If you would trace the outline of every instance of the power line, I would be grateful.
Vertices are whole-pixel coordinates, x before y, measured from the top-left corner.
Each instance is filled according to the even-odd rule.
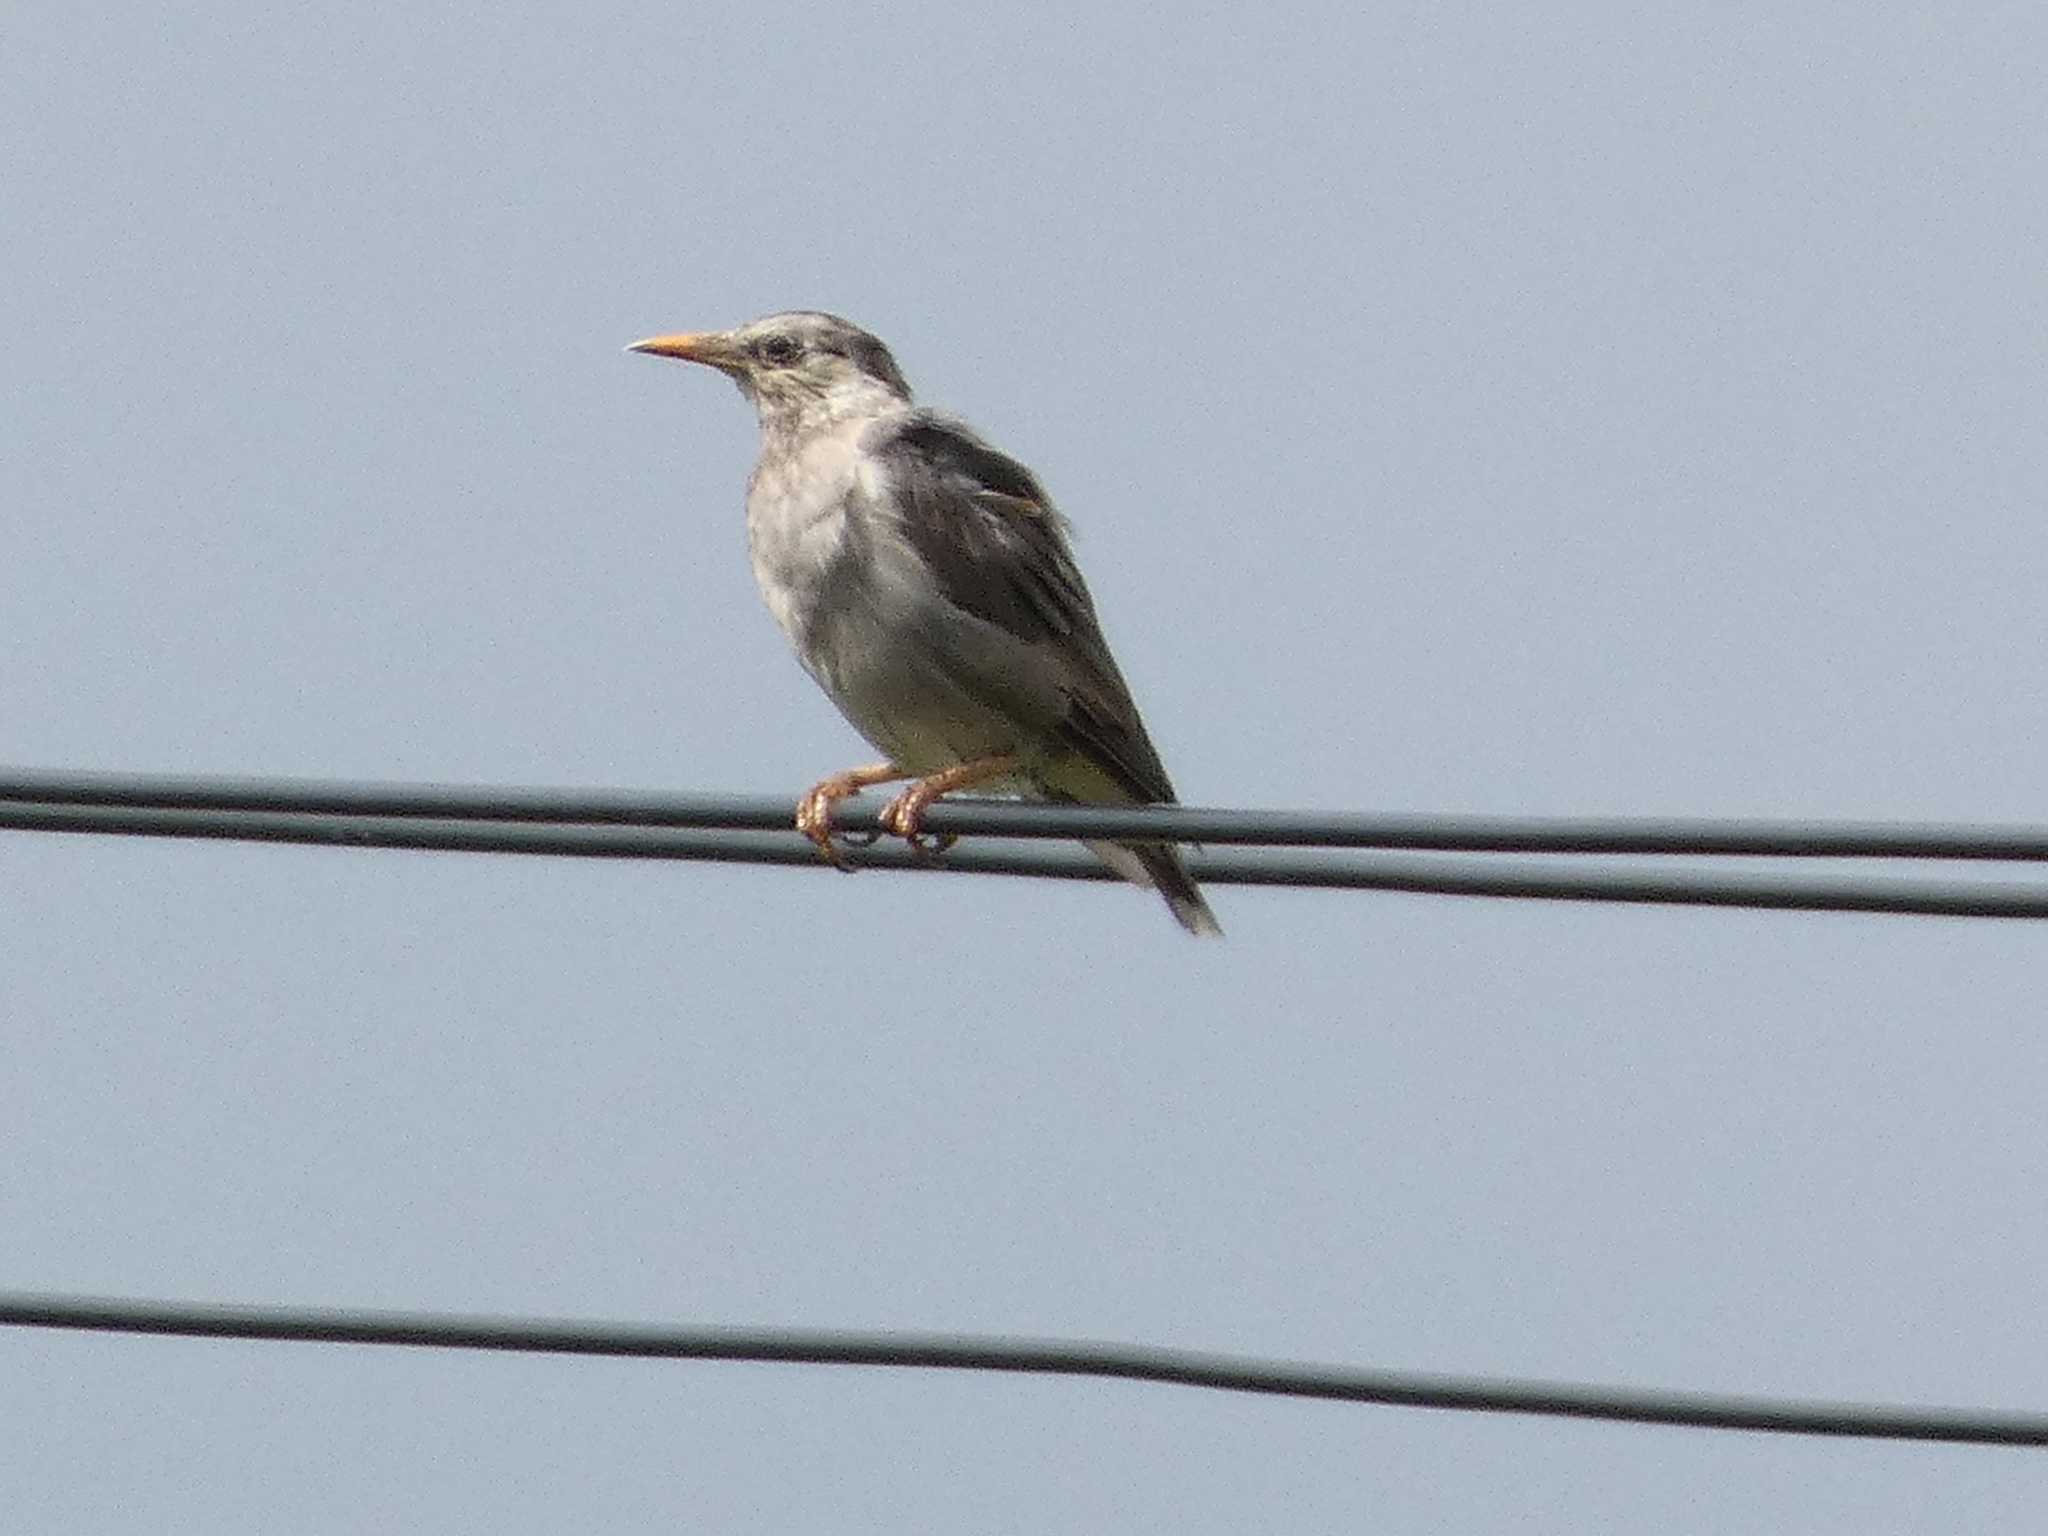
[[[1628,869],[1599,864],[1520,860],[1484,855],[1306,854],[1281,850],[1240,849],[1194,854],[1188,867],[1203,884],[1292,887],[1593,902],[2015,919],[2048,919],[2048,885],[1975,881],[1731,873],[1685,868]],[[136,835],[342,847],[784,865],[827,872],[812,846],[793,832],[723,831],[683,827],[492,821],[0,801],[0,827],[26,831]],[[853,867],[915,873],[1019,875],[1072,880],[1112,880],[1117,877],[1078,849],[966,845],[931,859],[889,842],[847,851]]]
[[[2035,919],[2048,917],[2048,886],[2005,882],[1723,872],[1681,867],[1621,868],[1612,863],[1518,860],[1473,853],[1394,854],[1372,851],[1365,839],[1477,839],[1494,846],[1753,854],[1862,856],[2025,859],[2048,835],[2020,828],[1838,826],[1800,829],[1788,824],[1352,817],[1293,813],[952,802],[932,807],[932,831],[1058,837],[1223,835],[1247,841],[1264,827],[1285,846],[1197,853],[1189,867],[1204,883],[1741,908]],[[790,829],[791,801],[771,797],[33,773],[0,774],[0,829],[235,840],[330,846],[821,866],[814,849]],[[855,867],[921,872],[1004,874],[1093,881],[1115,878],[1080,850],[978,843],[932,858],[887,841],[848,852]],[[871,805],[846,808],[840,822],[856,836],[874,827]],[[1303,851],[1294,841],[1320,826],[1336,851]]]
[[[933,804],[925,819],[932,833],[1031,839],[1140,839],[1230,845],[1521,853],[1743,855],[1783,858],[1883,858],[2048,862],[2048,826],[1662,817],[1552,817],[1059,805],[955,798]],[[490,786],[96,772],[0,767],[0,802],[291,812],[380,817],[789,831],[795,797],[527,786]],[[839,805],[834,823],[849,832],[874,833],[881,800],[866,796]]]
[[[596,1356],[967,1370],[1110,1378],[1223,1390],[1385,1405],[1577,1418],[1709,1429],[2010,1446],[2048,1446],[2048,1415],[1922,1406],[1823,1402],[1619,1388],[1545,1381],[1378,1370],[1093,1341],[974,1335],[689,1326],[371,1310],[267,1307],[0,1292],[0,1325],[202,1338],[311,1342]]]

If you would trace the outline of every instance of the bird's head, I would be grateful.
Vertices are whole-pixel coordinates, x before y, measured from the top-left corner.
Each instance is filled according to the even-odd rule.
[[[910,403],[911,392],[885,343],[844,319],[822,312],[800,311],[771,315],[728,331],[663,335],[634,343],[629,350],[700,363],[726,373],[756,406],[765,427],[793,427],[875,413]]]

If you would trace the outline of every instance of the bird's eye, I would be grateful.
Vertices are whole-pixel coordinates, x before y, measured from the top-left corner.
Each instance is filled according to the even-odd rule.
[[[785,366],[796,361],[802,350],[801,344],[795,337],[785,334],[774,334],[765,338],[759,343],[758,352],[763,361],[773,366]]]

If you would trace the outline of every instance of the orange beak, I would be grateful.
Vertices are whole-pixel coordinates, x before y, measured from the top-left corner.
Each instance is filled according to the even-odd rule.
[[[706,333],[680,333],[653,337],[631,344],[626,350],[703,364],[729,372],[742,365],[740,356],[724,333],[710,332]]]

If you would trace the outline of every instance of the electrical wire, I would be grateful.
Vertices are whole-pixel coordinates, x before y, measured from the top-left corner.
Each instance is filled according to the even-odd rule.
[[[1178,806],[1115,807],[951,798],[930,806],[924,822],[931,833],[1031,839],[1143,839],[1206,844],[1488,852],[2048,861],[2048,826],[1654,817],[1550,817],[1218,809]],[[559,787],[485,786],[94,772],[0,766],[0,801],[112,806],[290,812],[408,818],[660,826],[788,832],[795,797]],[[880,800],[863,796],[837,806],[834,825],[855,834],[876,832]]]
[[[0,1325],[202,1338],[313,1342],[596,1356],[967,1370],[1110,1378],[1223,1390],[1385,1405],[1576,1418],[1707,1429],[2026,1447],[2048,1446],[2048,1415],[1979,1409],[1829,1402],[1633,1389],[1560,1382],[1378,1370],[1093,1341],[974,1335],[689,1326],[371,1310],[247,1306],[0,1292]]]
[[[1388,846],[1756,855],[2028,860],[2048,854],[2048,833],[2030,828],[1838,825],[1390,817],[956,801],[933,805],[926,822],[934,834],[985,833],[1005,838],[1196,837],[1240,845],[1265,835],[1281,846],[1197,852],[1190,871],[1205,884],[1305,887],[1573,901],[2023,919],[2048,918],[2048,884],[1713,871],[1682,867],[1622,868],[1612,861],[1517,860],[1470,852],[1399,854],[1373,851]],[[56,773],[16,770],[0,774],[0,828],[375,848],[754,863],[824,868],[812,846],[791,829],[791,800],[769,797]],[[1081,850],[981,841],[930,857],[892,841],[846,848],[851,867],[928,873],[984,873],[1090,880],[1116,878]],[[842,807],[837,821],[854,839],[873,831],[873,803]],[[1302,851],[1313,833],[1335,852]]]

